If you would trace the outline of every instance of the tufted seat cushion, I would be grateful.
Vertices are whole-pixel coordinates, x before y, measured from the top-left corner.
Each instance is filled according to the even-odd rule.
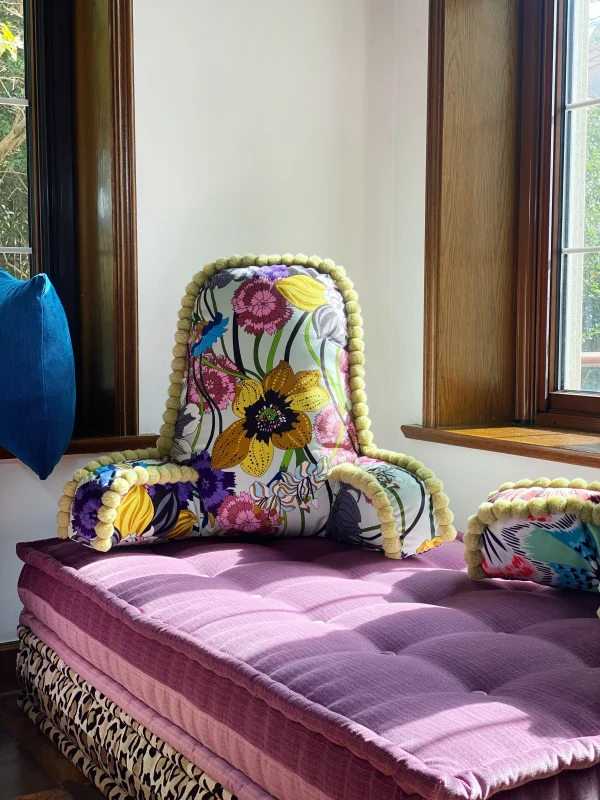
[[[21,620],[86,677],[103,674],[122,690],[100,688],[123,706],[141,702],[151,711],[149,727],[193,760],[197,747],[210,751],[252,779],[238,796],[249,799],[269,795],[285,800],[403,800],[408,797],[432,800],[480,800],[497,794],[503,799],[570,797],[579,800],[599,796],[598,772],[584,769],[600,762],[600,622],[596,616],[597,598],[529,584],[494,581],[473,584],[463,570],[461,542],[401,562],[386,560],[371,552],[320,539],[286,539],[260,544],[191,541],[135,551],[117,550],[105,556],[55,540],[17,546],[25,565],[18,586],[25,609]]]

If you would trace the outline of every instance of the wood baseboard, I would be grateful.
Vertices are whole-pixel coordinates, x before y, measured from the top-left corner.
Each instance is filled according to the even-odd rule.
[[[9,641],[11,642],[0,643],[0,694],[15,691],[20,687],[16,676],[16,660],[20,645],[18,641]]]

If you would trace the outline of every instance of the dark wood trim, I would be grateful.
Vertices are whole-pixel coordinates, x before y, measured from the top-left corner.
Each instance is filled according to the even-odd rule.
[[[548,409],[555,412],[562,411],[571,411],[588,414],[597,414],[600,402],[600,396],[597,394],[586,394],[582,392],[553,392],[549,394],[548,403]]]
[[[539,100],[542,94],[544,51],[544,0],[531,0],[520,4],[519,37],[520,65],[520,131],[518,229],[517,254],[518,265],[517,272],[516,378],[515,419],[524,422],[532,422],[535,411],[535,370],[539,247],[539,232],[545,209],[540,193],[542,134],[545,109]]]
[[[0,643],[0,694],[15,691],[19,689],[19,685],[16,672],[16,662],[20,644],[18,641],[9,641],[11,642]]]
[[[131,0],[112,0],[109,10],[110,51],[112,91],[112,124],[113,226],[114,277],[115,373],[116,432],[123,436],[135,435],[138,431],[138,309],[137,282],[137,239],[134,104],[133,10]]]
[[[138,431],[138,352],[135,183],[132,0],[73,0],[75,111],[78,189],[77,197],[82,329],[81,341],[82,403],[81,424],[76,429],[76,436],[135,435]]]
[[[555,117],[556,91],[562,92],[563,78],[563,59],[560,63],[560,74],[556,73],[556,46],[558,33],[562,36],[564,15],[563,0],[551,0],[545,4],[545,10],[542,67],[543,78],[541,86],[541,107],[540,182],[539,186],[540,204],[540,214],[538,220],[537,327],[535,376],[536,374],[535,401],[536,411],[544,410],[548,391],[549,373],[548,352],[550,345],[550,298],[554,296],[551,291],[553,270],[552,265],[556,263],[558,250],[558,229],[560,213],[559,197],[557,193],[560,189],[556,179],[560,165],[561,153],[555,142],[562,138],[562,117]]]
[[[126,449],[141,449],[154,448],[159,434],[146,434],[134,436],[125,436],[76,438],[72,439],[65,454],[107,453],[112,452],[121,452]],[[0,448],[0,460],[16,458],[4,448]]]
[[[546,394],[545,398],[540,397],[539,411],[547,411],[549,394],[557,390],[557,363],[559,330],[558,319],[559,308],[558,297],[561,267],[559,255],[561,243],[563,194],[562,168],[563,164],[565,80],[566,60],[567,54],[565,45],[567,0],[552,0],[556,5],[556,38],[553,44],[555,62],[555,90],[553,108],[554,119],[552,165],[551,213],[549,221],[550,227],[548,238],[551,243],[547,280],[548,292],[540,299],[547,302],[540,310],[547,318],[547,340],[540,342],[538,349],[538,375],[544,370],[547,377],[545,388]]]
[[[425,258],[424,281],[425,290],[424,309],[424,373],[423,418],[425,425],[438,425],[438,389],[436,380],[438,331],[437,326],[438,315],[437,310],[440,263],[442,195],[442,167],[443,145],[446,0],[430,0],[429,13],[427,136],[425,217],[427,221],[425,236]]]
[[[573,429],[581,431],[600,431],[600,415],[594,413],[588,414],[576,411],[551,411],[536,414],[535,421],[535,425],[549,426],[561,429]]]
[[[417,425],[404,425],[401,429],[406,438],[467,448],[521,456],[563,463],[600,468],[600,436],[582,432],[577,435],[572,431],[547,430],[525,426],[521,428],[515,427],[456,429],[434,428]],[[506,432],[522,431],[511,435]],[[545,440],[556,444],[543,444]]]

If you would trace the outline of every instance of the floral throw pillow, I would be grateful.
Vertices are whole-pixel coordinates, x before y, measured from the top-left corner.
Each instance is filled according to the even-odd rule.
[[[589,484],[584,480],[550,479],[543,478],[536,481],[522,480],[515,484],[504,484],[498,492],[492,493],[488,501],[480,506],[478,513],[469,519],[469,529],[464,538],[466,549],[465,559],[469,567],[469,575],[475,579],[496,577],[517,580],[527,580],[560,588],[599,591],[600,582],[600,483]]]

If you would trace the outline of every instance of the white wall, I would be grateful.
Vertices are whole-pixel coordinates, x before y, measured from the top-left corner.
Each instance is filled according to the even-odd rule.
[[[490,490],[512,477],[571,474],[592,478],[591,470],[402,439],[400,424],[421,420],[427,32],[428,0],[172,0],[166,17],[163,0],[134,0],[139,255],[141,427],[146,432],[158,430],[166,393],[176,312],[186,284],[205,262],[236,252],[304,252],[328,256],[345,265],[358,286],[364,311],[370,406],[377,440],[382,446],[410,452],[430,465],[445,480],[460,527]],[[15,542],[54,536],[56,504],[63,483],[92,456],[66,456],[45,484],[17,462],[0,462],[0,641],[14,639],[19,609],[16,586],[20,564],[14,554]]]
[[[15,555],[16,542],[37,540],[56,536],[57,501],[62,494],[62,485],[72,478],[73,471],[93,459],[93,455],[65,456],[49,478],[41,482],[31,470],[15,460],[0,460],[0,642],[16,640],[16,629],[21,606],[17,593],[17,581],[22,564]]]
[[[176,313],[185,286],[204,263],[234,253],[304,252],[333,258],[359,278],[372,272],[374,264],[389,263],[392,121],[392,0],[172,0],[167,18],[162,0],[138,0],[134,3],[138,219],[141,325],[141,426],[154,431],[163,411]]]

